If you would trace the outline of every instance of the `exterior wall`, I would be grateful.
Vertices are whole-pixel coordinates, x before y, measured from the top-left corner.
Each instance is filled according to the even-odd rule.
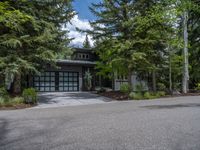
[[[132,86],[134,92],[136,90],[136,86],[139,84],[142,84],[144,88],[144,90],[148,90],[147,82],[145,81],[141,81],[137,79],[137,75],[135,74],[134,73],[131,77],[131,82],[133,86],[133,88]],[[116,78],[116,74],[115,76],[114,83],[114,89],[115,91],[119,91],[122,84],[128,84],[128,79],[127,78],[119,79]]]

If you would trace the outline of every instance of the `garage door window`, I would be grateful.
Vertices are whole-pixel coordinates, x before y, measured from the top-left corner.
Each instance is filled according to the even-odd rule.
[[[34,87],[39,91],[43,92],[60,91],[78,91],[79,87],[78,80],[79,75],[78,72],[47,72],[43,73],[39,76],[35,76],[34,79]]]

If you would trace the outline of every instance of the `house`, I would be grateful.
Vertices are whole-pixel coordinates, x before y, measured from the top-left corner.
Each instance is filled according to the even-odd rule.
[[[98,58],[94,51],[91,49],[78,48],[74,48],[74,52],[71,58],[72,59],[63,59],[57,60],[57,68],[47,67],[47,69],[39,76],[37,76],[29,77],[28,81],[29,87],[33,87],[37,89],[38,91],[43,92],[69,92],[86,91],[88,90],[86,86],[85,76],[86,72],[90,72],[91,76],[92,76],[91,83],[92,85],[91,90],[95,90],[95,87],[99,87],[99,86],[112,88],[112,89],[116,91],[120,90],[120,86],[123,84],[128,84],[128,82],[127,77],[114,75],[114,79],[113,80],[109,79],[105,79],[101,77],[96,75],[97,70],[95,68],[96,62]],[[132,74],[132,81],[135,85],[139,83],[136,76]]]
[[[63,59],[57,60],[57,68],[52,68],[50,67],[45,70],[40,76],[35,76],[30,78],[29,81],[29,86],[36,88],[38,91],[43,92],[57,92],[55,91],[62,92],[71,92],[82,91],[86,90],[85,81],[84,77],[86,72],[88,71],[91,73],[92,77],[92,88],[91,90],[95,88],[96,75],[95,74],[95,62],[97,59],[97,57],[93,51],[89,49],[79,48],[75,48],[71,59]]]

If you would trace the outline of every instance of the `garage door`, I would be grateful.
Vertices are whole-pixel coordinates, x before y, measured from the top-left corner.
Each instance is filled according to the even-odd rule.
[[[34,82],[34,86],[38,91],[45,92],[51,92],[58,91],[65,92],[74,91],[78,91],[79,89],[79,83],[78,79],[79,77],[79,73],[77,72],[44,72],[39,76],[35,76],[33,82]]]

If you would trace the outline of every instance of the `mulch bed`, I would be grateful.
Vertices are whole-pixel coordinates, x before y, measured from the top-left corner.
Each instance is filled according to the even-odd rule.
[[[103,96],[116,100],[120,101],[124,101],[129,100],[128,95],[123,93],[119,91],[108,91],[110,92],[99,93],[99,95]],[[167,98],[174,97],[189,96],[200,96],[200,93],[188,93],[186,94],[171,95],[167,95],[163,97],[160,98]]]
[[[107,97],[115,100],[122,101],[128,100],[128,95],[123,93],[119,91],[111,91],[107,92],[101,93],[99,95]]]
[[[1,107],[0,105],[0,110],[14,110],[21,109],[30,108],[36,105],[28,104],[17,104],[19,105],[9,106],[5,106]]]

